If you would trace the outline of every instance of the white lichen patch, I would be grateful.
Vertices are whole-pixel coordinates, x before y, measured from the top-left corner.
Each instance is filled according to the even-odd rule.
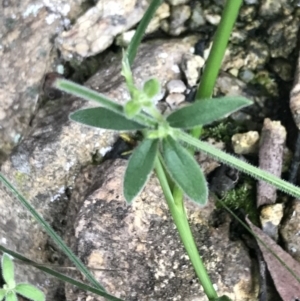
[[[41,3],[37,3],[39,4],[32,4],[28,6],[26,10],[22,13],[23,18],[27,18],[28,16],[33,15],[35,17],[36,17],[39,11],[42,7],[43,7],[45,6]]]

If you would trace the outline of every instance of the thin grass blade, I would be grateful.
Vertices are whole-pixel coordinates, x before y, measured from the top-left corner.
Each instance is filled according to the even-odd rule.
[[[148,8],[140,22],[127,50],[128,59],[130,66],[133,62],[135,57],[139,46],[146,30],[155,12],[159,6],[162,2],[162,0],[152,0]]]

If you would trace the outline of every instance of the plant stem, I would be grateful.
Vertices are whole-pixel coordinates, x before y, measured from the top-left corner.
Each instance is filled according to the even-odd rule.
[[[156,158],[155,167],[156,173],[159,180],[165,196],[168,206],[181,239],[198,277],[203,288],[205,293],[209,300],[213,300],[218,297],[209,277],[206,270],[202,260],[198,252],[188,221],[183,202],[183,198],[177,198],[177,202],[175,203],[163,166],[159,158]],[[177,193],[182,195],[181,191],[176,187]]]
[[[161,3],[163,1],[159,0],[152,0],[148,8],[140,22],[138,27],[128,47],[127,51],[129,64],[131,65],[133,62],[137,52],[138,47],[140,44],[144,34],[154,14]]]
[[[208,58],[206,62],[205,68],[197,91],[196,97],[196,101],[200,101],[204,98],[210,98],[213,92],[213,90],[222,62],[233,27],[237,18],[240,7],[243,1],[241,0],[227,0],[222,15],[221,20],[216,31],[213,41],[212,47]],[[199,127],[192,130],[192,137],[200,137],[200,131]]]

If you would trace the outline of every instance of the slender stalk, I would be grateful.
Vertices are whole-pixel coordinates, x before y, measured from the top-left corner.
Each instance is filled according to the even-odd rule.
[[[217,29],[214,39],[212,48],[203,74],[201,80],[201,82],[196,95],[196,99],[199,100],[211,97],[213,90],[221,65],[225,53],[229,38],[243,0],[227,0],[222,16],[221,21]],[[183,207],[183,192],[174,184],[172,204],[165,193],[165,195],[167,202],[180,236],[200,281],[208,298],[212,300],[217,297],[217,295],[211,283],[196,247]],[[199,137],[202,129],[200,126],[192,130],[192,137]],[[163,184],[161,180],[162,175],[156,172],[162,186]],[[186,242],[186,237],[188,237]]]
[[[196,94],[196,100],[199,101],[204,98],[210,98],[213,92],[213,90],[222,62],[233,27],[237,18],[240,7],[243,1],[241,0],[227,0],[222,15],[221,20],[216,31],[213,41],[212,47],[208,58],[206,62],[205,68]],[[200,128],[198,127],[192,130],[192,137],[200,137]]]
[[[155,170],[166,199],[168,206],[179,234],[182,242],[185,248],[195,270],[200,282],[203,287],[204,291],[207,296],[209,300],[214,300],[218,297],[216,292],[214,288],[208,275],[202,260],[199,254],[189,225],[182,198],[178,198],[176,204],[175,202],[170,188],[168,182],[163,166],[159,158],[157,158],[155,164]]]
[[[129,64],[131,65],[133,62],[137,52],[137,50],[140,44],[144,34],[154,14],[161,3],[163,1],[159,0],[152,0],[146,12],[141,20],[137,29],[135,33],[127,50]]]

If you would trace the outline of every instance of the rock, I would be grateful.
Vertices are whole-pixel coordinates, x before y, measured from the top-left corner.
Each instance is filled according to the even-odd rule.
[[[200,70],[201,70],[204,65],[205,61],[204,60],[201,56],[190,54],[192,53],[186,53],[184,55],[180,66],[182,71],[183,71],[188,83],[191,87],[196,85],[199,79]]]
[[[221,19],[221,16],[219,15],[211,15],[207,14],[209,15],[205,15],[206,20],[211,24],[216,26],[217,25],[218,25]]]
[[[130,43],[136,31],[135,30],[131,30],[126,32],[120,34],[120,35],[116,37],[116,45],[123,47],[127,47]]]
[[[146,30],[146,34],[149,34],[154,32],[159,29],[161,21],[169,17],[170,15],[170,7],[167,3],[163,2],[158,8],[154,16],[151,20]]]
[[[292,3],[289,1],[285,0],[275,1],[275,2],[268,0],[264,0],[260,2],[259,13],[259,15],[263,18],[267,19],[271,19],[277,16],[284,15],[289,17],[292,13],[294,8]]]
[[[259,137],[259,133],[255,131],[249,131],[249,132],[241,134],[237,134],[233,135],[231,140],[234,151],[237,154],[245,155],[246,154],[257,153],[258,149]]]
[[[245,64],[249,69],[254,70],[262,68],[267,63],[269,59],[269,49],[267,45],[261,41],[260,41],[253,39],[247,41],[247,46],[245,60]]]
[[[299,18],[295,18],[291,15],[285,18],[275,20],[267,30],[267,38],[266,40],[270,47],[270,53],[272,58],[277,58],[279,57],[288,58],[291,53],[296,46],[297,42],[298,26],[299,22]]]
[[[116,132],[85,127],[73,122],[69,122],[68,114],[82,107],[88,107],[88,103],[78,98],[65,95],[60,99],[48,102],[39,112],[33,123],[33,128],[14,151],[10,158],[2,165],[1,171],[38,211],[61,235],[64,231],[64,225],[66,221],[66,212],[70,192],[74,186],[74,181],[81,167],[92,163],[93,153],[103,154],[110,149],[117,136]],[[53,263],[52,257],[63,259],[57,248],[36,223],[31,216],[16,200],[9,197],[0,184],[0,205],[1,219],[0,236],[5,246],[42,263]],[[141,46],[132,69],[137,85],[141,87],[144,81],[154,76],[164,85],[172,79],[178,79],[180,75],[175,67],[180,63],[183,53],[187,52],[196,39],[192,38],[189,39],[173,40],[169,42],[158,40]],[[121,67],[121,58],[112,53],[106,57],[101,69],[85,85],[123,103],[130,97],[120,73]],[[19,272],[22,282],[30,282],[39,286],[46,291],[48,300],[56,300],[55,296],[59,287],[45,276],[35,270],[33,275],[28,267],[22,266]]]
[[[272,205],[267,205],[263,207],[261,211],[260,216],[261,227],[264,233],[265,233],[269,236],[274,240],[277,241],[278,237],[278,228],[282,219],[284,207],[283,204],[270,204]]]
[[[178,93],[172,93],[168,95],[166,99],[166,103],[169,104],[170,107],[173,111],[180,103],[184,102],[185,98],[185,95]]]
[[[187,30],[187,28],[185,24],[188,19],[190,18],[191,14],[191,10],[190,6],[186,5],[180,5],[176,6],[172,6],[171,8],[171,12],[170,17],[168,23],[168,25],[163,25],[163,21],[162,24],[162,29],[166,31],[168,33],[173,36],[177,36]]]
[[[97,270],[93,272],[95,276],[111,293],[127,300],[155,300],[159,301],[184,300],[207,300],[201,288],[178,237],[156,178],[152,177],[141,195],[135,199],[130,206],[126,205],[122,193],[122,179],[127,161],[117,160],[113,162],[106,161],[102,166],[85,168],[75,182],[76,189],[73,194],[67,219],[68,223],[66,237],[79,257],[92,269],[113,269],[113,272]],[[186,202],[187,211],[193,232],[201,255],[219,295],[225,294],[235,300],[257,300],[256,291],[251,280],[251,260],[243,245],[237,241],[229,241],[228,231],[230,222],[227,216],[216,229],[209,224],[214,214],[214,206],[211,201],[205,208],[200,208],[190,202]],[[84,292],[80,292],[68,285],[67,290],[67,300],[104,300]]]
[[[275,58],[271,66],[273,71],[283,80],[286,81],[291,81],[293,78],[293,69],[291,63],[288,62],[288,60],[280,58],[277,58],[276,60]]]
[[[19,3],[2,1],[4,6],[0,11],[0,59],[1,63],[0,74],[0,121],[1,125],[0,130],[0,164],[26,133],[29,123],[35,110],[41,89],[41,85],[43,77],[47,69],[51,68],[54,58],[52,51],[53,46],[50,39],[63,28],[66,18],[69,17],[71,6],[78,9],[80,6],[81,1],[55,1],[55,4],[48,1],[34,1],[26,0]]]
[[[131,28],[140,21],[148,5],[148,0],[106,0],[104,1],[98,1],[96,5],[88,10],[85,14],[78,18],[70,30],[61,33],[56,40],[57,46],[61,52],[62,56],[67,60],[71,60],[74,56],[81,59],[98,54],[104,50],[113,43],[114,38],[119,34]]]
[[[170,5],[175,6],[185,4],[186,4],[191,0],[167,0],[167,1]]]
[[[205,25],[206,21],[205,20],[205,16],[200,2],[196,2],[193,8],[192,9],[192,13],[191,17],[189,21],[189,27],[191,30],[195,30],[199,28],[201,26]]]
[[[239,72],[239,77],[243,82],[247,83],[251,82],[252,79],[253,81],[254,75],[252,71],[248,69],[244,69]]]
[[[166,88],[169,93],[184,93],[186,89],[186,87],[182,80],[171,80],[166,84]]]
[[[285,216],[284,222],[282,224],[280,229],[280,233],[282,237],[286,251],[294,258],[299,262],[300,262],[300,234],[299,236],[300,230],[299,218],[300,214],[300,205],[299,200],[294,200],[290,205]]]

